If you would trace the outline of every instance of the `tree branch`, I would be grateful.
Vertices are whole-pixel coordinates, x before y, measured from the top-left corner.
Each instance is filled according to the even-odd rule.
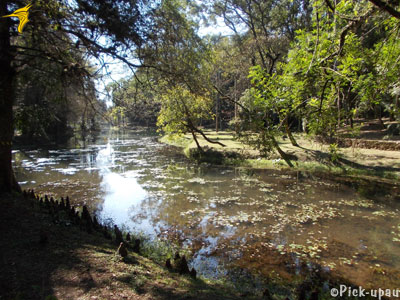
[[[394,17],[398,19],[400,19],[400,12],[398,11],[394,8],[385,2],[380,0],[368,0],[371,2],[376,6],[387,12]]]

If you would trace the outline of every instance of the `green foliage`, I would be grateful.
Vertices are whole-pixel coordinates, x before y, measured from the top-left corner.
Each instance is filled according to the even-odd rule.
[[[180,86],[176,86],[167,90],[161,95],[159,99],[161,103],[161,110],[156,124],[167,134],[174,134],[181,135],[191,131],[195,127],[199,126],[202,120],[209,120],[213,118],[213,114],[211,112],[212,106],[212,102],[210,98],[205,96],[199,96]]]
[[[121,106],[114,106],[108,111],[108,115],[111,120],[112,120],[112,124],[120,126],[120,125],[124,126],[125,124],[125,122],[126,108]]]
[[[241,104],[246,108],[247,113],[242,116],[240,125],[240,129],[237,134],[237,137],[243,142],[260,151],[261,156],[268,156],[270,152],[274,149],[274,144],[271,136],[279,132],[277,126],[271,122],[273,116],[269,107],[271,103],[269,98],[265,99],[262,94],[263,92],[258,91],[254,88],[247,89],[240,100]]]
[[[66,7],[55,1],[38,1],[34,3],[35,14],[26,30],[31,33],[20,35],[14,40],[15,46],[19,53],[18,60],[24,67],[18,68],[15,84],[16,88],[15,115],[15,126],[25,139],[36,142],[64,142],[73,134],[72,129],[77,125],[83,130],[95,129],[97,122],[96,112],[101,111],[101,104],[97,101],[95,92],[94,79],[90,74],[93,70],[93,66],[88,61],[87,57],[75,47],[73,37],[64,32],[56,30],[51,26],[43,28],[35,22],[47,22],[49,18],[57,18],[61,21],[68,17],[65,11]]]
[[[112,93],[112,101],[114,105],[108,113],[114,124],[118,124],[122,123],[122,120],[128,121],[132,124],[146,125],[147,126],[151,125],[155,126],[160,107],[155,94],[154,86],[152,87],[147,84],[143,84],[141,80],[146,81],[144,74],[137,72],[136,76],[130,79],[123,79],[118,82],[113,83],[107,86],[107,89]]]
[[[147,33],[152,39],[140,50],[144,58],[144,64],[153,65],[157,66],[150,76],[152,80],[151,85],[158,85],[158,82],[164,82],[170,87],[179,84],[199,94],[210,90],[209,65],[208,61],[211,61],[209,46],[197,34],[198,23],[193,20],[187,13],[185,5],[185,1],[171,0],[161,1],[160,6],[152,11],[151,16],[153,24]]]
[[[329,150],[330,160],[334,163],[338,162],[338,161],[342,156],[342,155],[338,146],[336,143],[333,143],[329,145]]]
[[[270,75],[259,67],[253,68],[249,74],[258,90],[257,98],[263,98],[265,107],[273,110],[279,114],[281,121],[287,113],[293,113],[299,118],[307,119],[308,129],[311,133],[328,137],[333,137],[343,122],[369,111],[377,106],[384,106],[389,113],[397,114],[400,106],[395,104],[394,97],[398,95],[398,81],[399,63],[398,22],[391,18],[386,19],[382,24],[381,16],[372,16],[371,4],[367,1],[362,1],[363,5],[346,0],[338,2],[336,9],[337,15],[331,15],[327,10],[323,2],[317,1],[313,2],[313,21],[311,30],[298,30],[294,41],[291,46],[286,61],[278,64],[277,73]],[[379,34],[372,38],[371,26],[377,26]],[[353,23],[358,25],[357,30],[353,29],[346,18],[354,18]],[[375,41],[370,45],[365,44],[368,38]]]
[[[15,123],[16,129],[20,131],[24,135],[32,137],[37,137],[42,135],[46,136],[46,129],[50,126],[52,122],[52,118],[51,114],[48,114],[48,110],[43,107],[35,105],[29,106],[20,106],[15,113]]]

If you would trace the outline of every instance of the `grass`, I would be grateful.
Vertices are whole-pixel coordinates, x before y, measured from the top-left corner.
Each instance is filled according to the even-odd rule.
[[[225,157],[221,163],[227,165],[232,165],[242,167],[304,171],[315,173],[328,173],[334,175],[361,177],[389,180],[395,181],[400,179],[400,153],[397,151],[392,151],[372,149],[366,149],[354,147],[346,148],[340,148],[336,146],[322,144],[315,142],[313,138],[303,134],[295,134],[295,138],[301,147],[293,147],[288,139],[279,139],[280,146],[283,150],[297,159],[293,161],[295,168],[289,168],[285,162],[281,159],[277,153],[272,153],[269,158],[260,157],[259,152],[236,140],[232,132],[223,131],[218,132],[207,130],[205,132],[209,138],[220,142],[226,145],[226,147],[210,143],[200,136],[198,138],[199,142],[202,147],[223,153]],[[186,135],[181,137],[163,137],[160,141],[165,143],[183,148],[186,156],[192,157],[191,153],[196,150],[196,145],[190,135]]]

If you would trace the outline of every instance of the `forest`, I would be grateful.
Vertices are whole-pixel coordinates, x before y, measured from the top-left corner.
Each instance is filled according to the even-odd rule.
[[[14,126],[22,138],[39,142],[61,142],[72,135],[77,128],[84,132],[97,129],[100,123],[109,122],[118,126],[128,124],[160,127],[163,132],[171,135],[189,133],[195,138],[202,134],[202,128],[229,129],[235,131],[238,138],[264,155],[276,151],[291,164],[277,142],[277,136],[287,135],[293,145],[298,145],[291,132],[307,132],[331,143],[335,142],[340,130],[346,127],[349,135],[356,135],[360,128],[355,119],[377,119],[382,129],[387,129],[382,119],[398,120],[400,112],[398,73],[399,69],[398,14],[396,6],[379,1],[341,1],[337,3],[326,1],[163,1],[156,4],[130,2],[132,15],[124,7],[125,3],[77,3],[74,7],[60,2],[35,3],[31,13],[32,18],[23,35],[10,31],[11,23],[3,22],[4,30],[8,32],[10,54],[2,58],[15,75],[3,68],[4,75],[15,83],[4,82],[3,90],[12,89]],[[108,81],[102,90],[96,82],[111,72],[107,62],[109,57],[125,63],[126,76],[116,81]],[[215,26],[218,19],[230,30],[231,34],[223,36],[219,34],[199,36],[200,27]],[[390,126],[386,139],[399,133],[398,123]],[[104,98],[112,100],[112,107],[106,108]],[[112,12],[106,16],[99,15],[99,9]],[[1,140],[8,141],[12,136],[11,131]]]
[[[3,261],[0,289],[7,299],[81,299],[88,296],[111,299],[105,287],[99,292],[81,292],[87,282],[79,281],[77,290],[69,290],[60,277],[80,278],[80,265],[73,260],[86,251],[91,284],[101,265],[96,259],[98,253],[108,253],[107,268],[114,268],[129,279],[119,279],[118,286],[132,299],[184,299],[226,299],[331,299],[324,282],[332,288],[340,283],[371,288],[397,288],[400,269],[398,251],[400,236],[399,214],[400,174],[400,5],[396,0],[178,0],[3,0],[0,4],[0,207],[1,250],[7,258],[35,237],[35,249],[29,257],[41,256],[49,248],[47,259],[73,271],[54,277],[60,268],[46,266],[49,275],[39,283],[28,275],[7,279],[9,274],[26,274],[43,266],[22,260],[16,262],[20,269]],[[230,280],[220,285],[221,271],[211,271],[209,256],[217,257],[218,265],[229,268]],[[19,234],[22,227],[27,231],[6,251],[7,238]],[[173,290],[166,289],[164,264],[173,278]],[[233,268],[229,263],[236,250],[241,253]],[[266,255],[254,262],[252,257],[269,247]],[[97,234],[116,243],[111,246],[92,235]],[[358,228],[355,234],[358,245],[348,237],[353,227]],[[73,227],[68,238],[58,226]],[[201,282],[178,276],[186,273],[196,279],[196,269]],[[59,243],[49,244],[49,237],[63,236]],[[121,242],[127,244],[129,256],[121,254]],[[157,278],[152,278],[135,264],[156,274]],[[69,258],[59,259],[57,252],[68,253]],[[115,274],[109,273],[104,281],[112,281]],[[93,247],[81,249],[81,240]],[[26,292],[34,286],[38,286],[30,297]],[[248,239],[248,246],[239,245],[241,239]],[[67,192],[72,204],[63,202]],[[25,216],[27,221],[22,223],[17,216]],[[116,248],[121,260],[113,256]],[[155,244],[153,236],[163,240]]]

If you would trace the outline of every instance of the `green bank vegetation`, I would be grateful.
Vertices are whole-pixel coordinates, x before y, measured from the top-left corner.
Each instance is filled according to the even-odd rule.
[[[263,158],[260,154],[260,152],[241,142],[236,138],[234,132],[221,131],[217,133],[214,131],[205,131],[207,135],[214,140],[219,141],[225,145],[224,147],[210,143],[200,137],[199,142],[202,147],[209,150],[207,155],[203,157],[203,161],[208,162],[214,162],[218,164],[231,165],[241,167],[259,168],[304,171],[317,174],[317,173],[351,177],[355,178],[360,177],[368,178],[372,180],[384,180],[395,183],[400,177],[400,155],[398,151],[392,150],[367,149],[354,147],[341,148],[334,144],[327,144],[315,142],[314,138],[308,136],[304,134],[293,134],[301,147],[293,146],[289,140],[280,138],[278,141],[282,149],[292,157],[294,167],[290,168],[285,161],[280,158],[278,154],[274,154],[267,158]],[[161,142],[182,148],[184,153],[189,158],[193,158],[197,152],[197,146],[189,134],[184,136],[165,136],[160,139]],[[219,159],[212,159],[218,157]]]

